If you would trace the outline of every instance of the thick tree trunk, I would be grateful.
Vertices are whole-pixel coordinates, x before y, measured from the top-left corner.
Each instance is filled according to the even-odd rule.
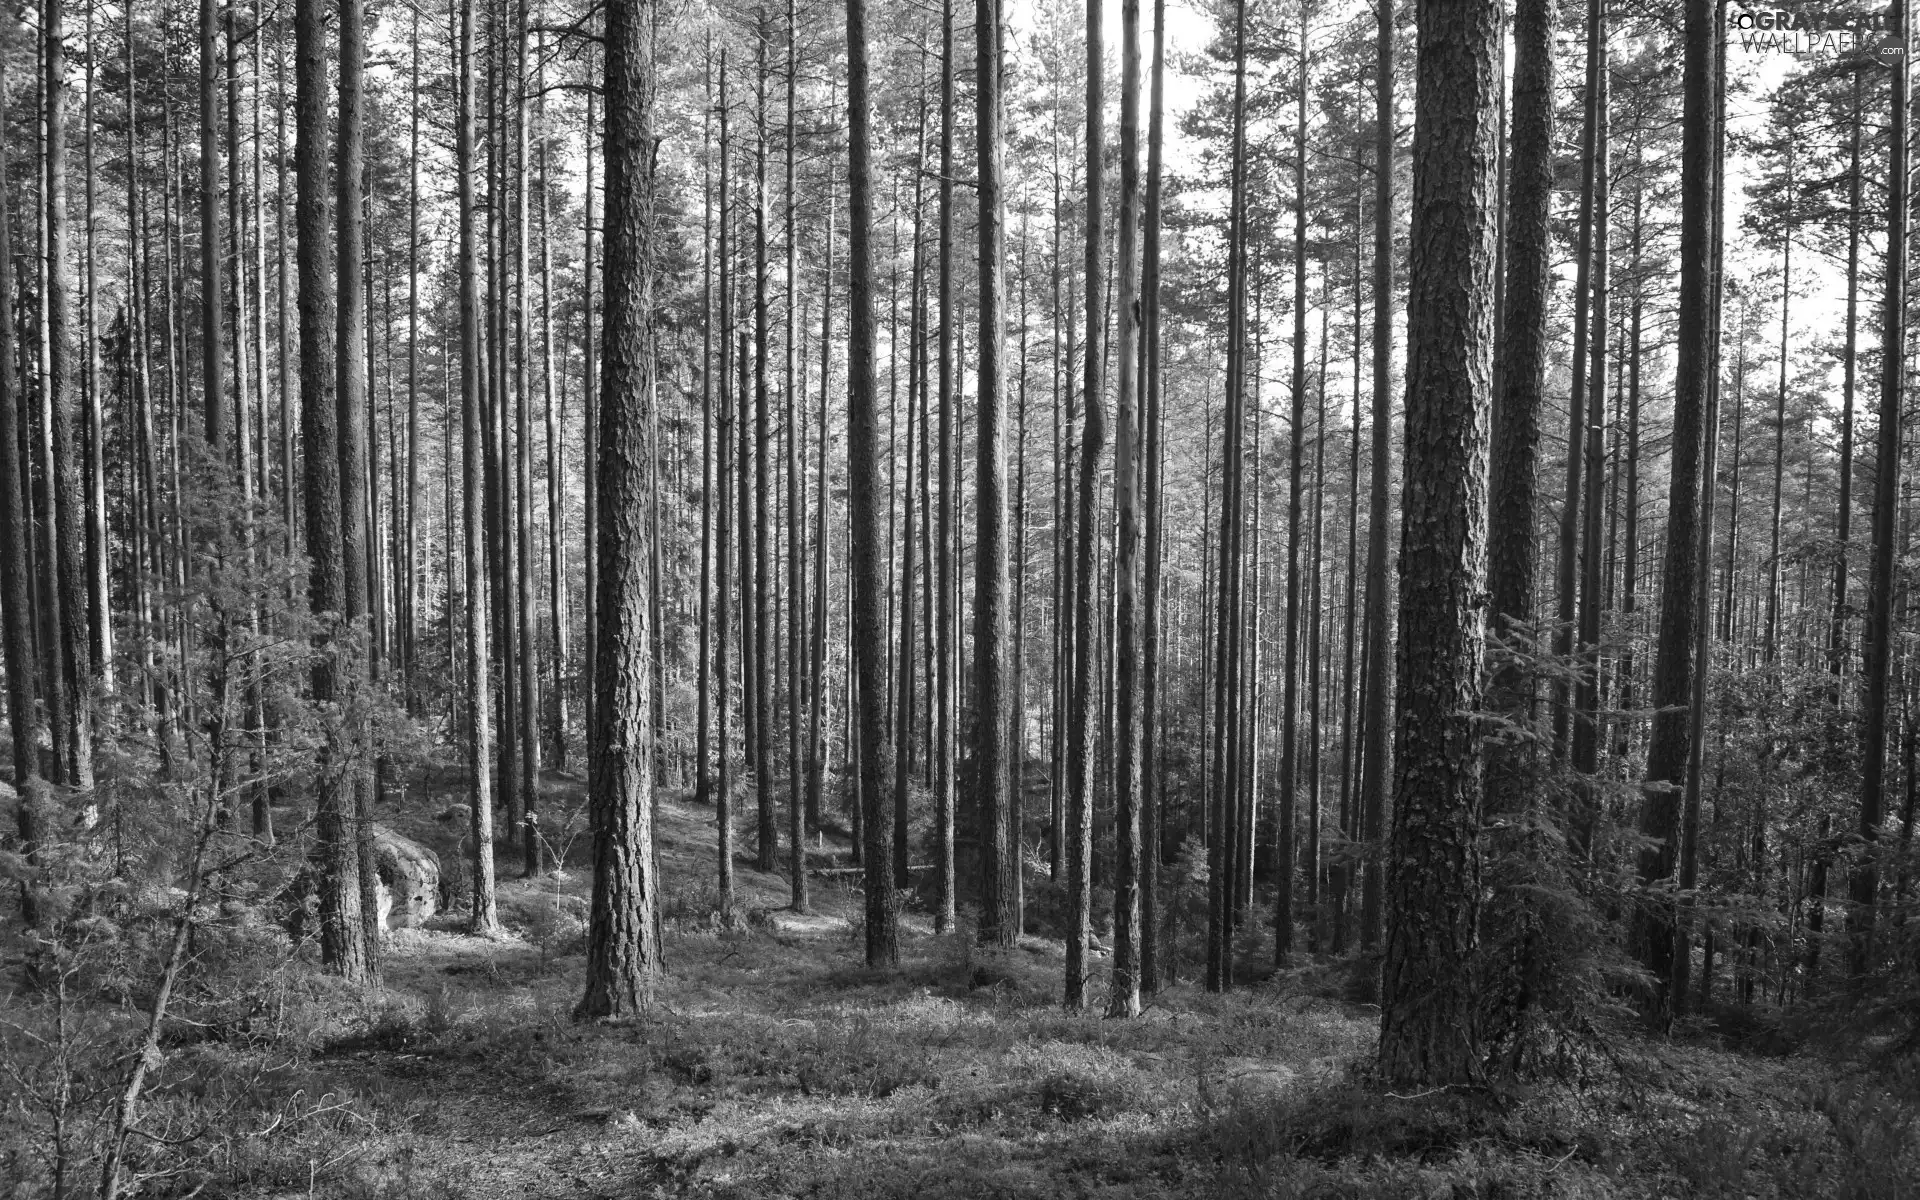
[[[1479,895],[1477,831],[1479,779],[1472,715],[1478,704],[1484,616],[1476,597],[1484,581],[1484,457],[1492,358],[1492,272],[1500,9],[1492,0],[1421,0],[1413,185],[1408,342],[1406,489],[1411,501],[1403,514],[1390,911],[1382,994],[1381,1071],[1392,1082],[1433,1086],[1473,1082],[1481,1076],[1473,975]]]
[[[347,606],[348,568],[343,530],[340,413],[337,405],[334,243],[329,200],[326,0],[299,0],[295,13],[297,224],[298,303],[300,320],[301,448],[304,468],[306,537],[310,562],[309,608],[316,617],[325,616],[312,667],[312,697],[321,706],[340,704],[348,687],[341,677],[353,669],[348,630],[338,623]],[[362,908],[360,845],[354,832],[356,787],[353,747],[331,721],[329,739],[322,749],[316,781],[315,811],[322,957],[327,966],[355,984],[371,979],[373,970]]]
[[[1649,884],[1674,874],[1680,836],[1680,804],[1690,740],[1690,702],[1695,668],[1694,622],[1705,619],[1695,592],[1701,488],[1714,485],[1700,476],[1703,427],[1712,375],[1711,313],[1717,281],[1713,276],[1712,245],[1715,128],[1714,91],[1716,22],[1714,0],[1686,0],[1684,19],[1680,280],[1674,420],[1661,608],[1652,684],[1653,722],[1643,789],[1639,831],[1653,842],[1638,855],[1639,879]],[[1667,976],[1674,964],[1675,926],[1672,912],[1648,907],[1635,916],[1634,949],[1648,969]]]
[[[645,0],[610,0],[606,7],[605,64],[607,185],[605,223],[604,375],[600,407],[599,495],[604,505],[596,551],[602,565],[594,733],[589,746],[594,872],[584,995],[574,1010],[577,1018],[631,1017],[644,1006],[663,967],[653,826],[652,749],[646,477],[650,457],[648,411],[653,401],[652,288],[652,12]]]

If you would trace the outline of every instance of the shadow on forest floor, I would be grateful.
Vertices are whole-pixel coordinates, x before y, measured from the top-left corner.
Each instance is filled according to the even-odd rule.
[[[908,916],[898,973],[868,971],[857,938],[858,895],[834,877],[815,879],[812,915],[788,913],[785,877],[737,866],[739,905],[722,914],[712,890],[712,812],[666,795],[658,831],[669,971],[652,1010],[633,1022],[580,1026],[569,1017],[581,986],[586,887],[583,839],[556,875],[501,883],[502,939],[465,936],[457,913],[390,937],[380,988],[353,994],[300,958],[276,979],[270,1030],[249,1048],[210,1042],[173,1053],[159,1093],[252,1071],[227,1127],[246,1131],[298,1110],[269,1137],[231,1137],[193,1174],[217,1195],[375,1197],[1126,1197],[1130,1196],[1411,1197],[1912,1196],[1920,1182],[1915,1080],[1865,1082],[1805,1056],[1757,1059],[1702,1046],[1627,1040],[1583,1086],[1548,1086],[1495,1100],[1442,1093],[1400,1098],[1367,1088],[1355,1073],[1376,1038],[1373,1010],[1332,999],[1337,969],[1306,967],[1220,997],[1186,984],[1164,991],[1136,1022],[1061,1011],[1062,945],[1037,937],[987,963],[963,936],[934,936],[923,914]],[[455,858],[458,832],[434,821],[435,788],[382,817]],[[544,803],[558,829],[581,805],[579,780],[553,776]],[[518,875],[503,847],[501,876]]]

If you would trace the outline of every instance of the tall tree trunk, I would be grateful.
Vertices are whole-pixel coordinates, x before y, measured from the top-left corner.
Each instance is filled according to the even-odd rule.
[[[297,227],[298,302],[300,319],[301,433],[305,491],[305,524],[310,563],[309,608],[316,617],[333,614],[318,636],[312,671],[312,698],[320,706],[339,704],[352,685],[342,678],[352,670],[351,631],[336,622],[347,606],[348,566],[343,530],[340,413],[336,403],[336,331],[334,250],[329,191],[327,134],[330,109],[327,92],[326,0],[299,0],[295,12]],[[346,732],[330,721],[317,772],[315,806],[322,958],[328,967],[354,984],[369,980],[374,972],[363,919],[359,841],[355,834],[355,754]]]
[[[68,91],[62,0],[43,0],[45,135],[44,207],[46,236],[43,337],[46,345],[44,438],[52,443],[43,470],[51,479],[49,550],[53,559],[58,661],[64,699],[65,782],[84,794],[93,787],[90,645],[91,640],[86,573],[85,509],[79,427],[84,399],[75,377],[71,325],[67,157]],[[214,143],[210,117],[203,115],[203,155]],[[207,253],[218,256],[217,242]]]
[[[1085,301],[1086,334],[1084,396],[1086,423],[1079,463],[1074,589],[1075,624],[1079,631],[1074,648],[1069,744],[1068,845],[1069,913],[1065,974],[1065,1006],[1076,1011],[1086,1005],[1086,956],[1090,940],[1093,803],[1090,786],[1094,762],[1092,708],[1094,701],[1093,637],[1095,632],[1094,579],[1099,459],[1105,440],[1103,280],[1104,258],[1104,73],[1102,28],[1104,0],[1087,0],[1086,160]]]
[[[596,552],[602,564],[594,734],[589,749],[594,866],[585,991],[574,1012],[580,1019],[637,1015],[663,968],[653,827],[648,552],[646,474],[650,460],[648,411],[653,401],[652,284],[653,8],[642,0],[608,0],[605,35],[606,157],[604,372],[600,409],[599,495],[604,504]]]
[[[40,771],[38,737],[41,719],[37,706],[39,675],[29,590],[31,535],[28,477],[22,451],[22,384],[13,369],[16,349],[14,324],[12,239],[4,188],[0,188],[0,296],[8,299],[0,305],[0,650],[5,651],[6,695],[16,800],[15,810],[19,850],[32,864],[38,835],[36,822]],[[23,883],[21,916],[29,925],[38,919],[38,908],[31,884]],[[5,71],[0,65],[0,128],[5,126]],[[6,176],[5,146],[0,143],[0,179]]]
[[[1294,181],[1293,314],[1287,562],[1282,714],[1277,876],[1275,908],[1275,964],[1285,967],[1293,950],[1297,815],[1299,650],[1302,618],[1300,557],[1307,380],[1307,206],[1306,135],[1309,78],[1307,18],[1304,5],[1301,14],[1294,137]]]
[[[1899,41],[1892,74],[1887,246],[1879,427],[1877,436],[1868,611],[1863,633],[1862,777],[1859,831],[1867,851],[1850,878],[1850,974],[1859,988],[1875,964],[1874,927],[1879,882],[1878,843],[1886,813],[1887,701],[1893,652],[1896,528],[1902,471],[1902,407],[1906,394],[1906,294],[1908,234],[1908,146],[1910,78],[1907,0],[1890,0],[1888,37]]]
[[[1712,275],[1715,118],[1714,114],[1715,0],[1687,0],[1684,10],[1680,293],[1667,546],[1663,560],[1661,609],[1652,686],[1653,718],[1639,828],[1654,843],[1639,853],[1638,873],[1644,883],[1673,875],[1680,831],[1680,801],[1690,737],[1688,706],[1695,668],[1694,623],[1705,618],[1695,595],[1700,490],[1713,484],[1699,475],[1703,427],[1712,372],[1711,312],[1718,281]],[[1672,913],[1649,908],[1636,918],[1635,948],[1648,969],[1667,976],[1674,962],[1675,928]]]
[[[928,632],[928,650],[935,658],[931,712],[932,737],[928,756],[935,811],[937,894],[934,913],[936,932],[951,928],[954,918],[955,730],[956,705],[954,599],[957,575],[954,549],[955,501],[956,352],[954,340],[961,318],[954,310],[954,185],[955,61],[953,0],[943,0],[942,31],[939,221],[939,268],[940,318],[938,373],[939,466],[938,519],[928,543],[929,586],[934,590],[933,619]],[[981,728],[993,723],[984,711],[976,716]],[[981,209],[983,230],[993,220]],[[976,46],[976,63],[983,59]]]
[[[1492,345],[1493,180],[1498,147],[1496,121],[1501,7],[1492,0],[1420,0],[1416,17],[1424,36],[1418,52],[1409,303],[1405,478],[1408,495],[1419,498],[1403,512],[1390,918],[1383,977],[1379,1066],[1389,1081],[1432,1086],[1474,1082],[1481,1076],[1473,969],[1479,884],[1477,834],[1479,780],[1472,725],[1478,702],[1483,613],[1476,600],[1484,569],[1484,456]]]
[[[772,347],[769,306],[767,149],[768,24],[763,10],[759,15],[758,99],[756,129],[754,342],[754,414],[753,447],[754,470],[753,573],[754,637],[752,693],[757,735],[753,756],[757,809],[756,868],[763,872],[775,871],[778,838],[772,779],[772,708],[773,678],[777,670],[772,654],[772,445],[769,365]]]
[[[976,435],[976,522],[974,624],[975,721],[973,726],[976,833],[980,843],[980,940],[983,945],[1014,946],[1020,934],[1021,832],[1016,806],[1022,762],[1020,728],[1023,718],[1018,660],[1024,630],[1016,620],[1009,647],[1005,429],[1005,211],[1002,150],[1002,78],[1005,71],[1001,0],[975,0],[976,80],[976,156],[979,178],[979,277],[980,301],[978,425]],[[1009,653],[1016,655],[1011,689],[1007,679]]]
[[[827,751],[823,731],[828,673],[827,624],[828,511],[832,502],[828,486],[828,413],[832,382],[832,329],[834,258],[833,248],[834,218],[832,170],[828,170],[826,240],[824,255],[821,342],[821,387],[817,434],[813,611],[811,643],[811,706],[806,807],[808,824],[817,831],[823,823],[822,799]]]
[[[1858,378],[1858,294],[1863,179],[1860,160],[1862,103],[1860,74],[1856,72],[1852,82],[1848,188],[1849,194],[1845,337],[1839,459],[1839,492],[1836,507],[1836,560],[1833,573],[1831,626],[1829,636],[1829,672],[1836,677],[1833,693],[1835,706],[1842,704],[1843,691],[1836,680],[1844,672],[1847,656],[1846,630],[1851,539],[1855,401]]]
[[[1391,453],[1393,315],[1393,159],[1395,139],[1394,79],[1395,29],[1393,4],[1379,5],[1375,73],[1373,297],[1371,438],[1366,610],[1366,631],[1370,649],[1364,687],[1362,769],[1360,796],[1362,842],[1365,848],[1361,921],[1361,947],[1368,952],[1377,949],[1381,938],[1389,751],[1388,585],[1388,518]]]
[[[802,662],[805,596],[804,542],[802,504],[803,484],[798,450],[805,394],[799,363],[797,208],[796,180],[798,56],[795,0],[787,0],[787,77],[785,149],[786,332],[786,374],[785,378],[788,530],[788,763],[789,787],[790,897],[792,910],[803,914],[809,910],[801,747],[801,693],[803,677],[817,690],[817,676],[809,675]]]
[[[1121,0],[1120,192],[1118,198],[1118,290],[1117,297],[1115,480],[1116,540],[1114,555],[1116,670],[1116,721],[1114,909],[1113,969],[1107,1015],[1132,1018],[1140,1014],[1140,871],[1142,786],[1140,664],[1141,649],[1140,582],[1141,509],[1137,354],[1139,341],[1138,264],[1135,253],[1139,216],[1139,99],[1141,67],[1139,0]]]
[[[349,667],[344,673],[349,698],[369,681],[377,635],[373,606],[369,449],[370,443],[364,246],[366,242],[364,154],[365,0],[340,0],[338,8],[340,73],[335,174],[337,243],[336,260],[336,393],[344,591],[339,611],[348,625]],[[363,713],[351,710],[343,734],[350,751],[362,916],[370,959],[377,954],[380,932],[372,829],[375,780],[371,766],[372,730]]]
[[[463,452],[464,625],[468,790],[470,821],[472,896],[468,931],[485,938],[498,934],[494,887],[491,689],[489,678],[485,499],[482,433],[485,379],[481,345],[477,213],[475,0],[461,0],[458,17],[456,167],[460,201],[458,263],[462,448]]]
[[[1145,521],[1142,612],[1141,761],[1144,772],[1140,887],[1141,907],[1140,983],[1144,993],[1157,994],[1162,983],[1159,889],[1162,821],[1160,702],[1162,627],[1162,427],[1160,299],[1160,234],[1164,120],[1166,0],[1153,0],[1154,28],[1150,87],[1142,281],[1141,392],[1144,399],[1142,458],[1142,503]]]
[[[702,325],[701,528],[698,656],[696,662],[697,717],[693,799],[696,806],[704,807],[713,801],[710,767],[713,723],[714,569],[715,491],[717,483],[714,456],[714,379],[715,373],[714,332],[717,319],[713,253],[714,207],[712,156],[713,71],[712,38],[709,31],[706,48],[702,154]]]
[[[1591,777],[1597,773],[1599,744],[1600,630],[1602,604],[1601,541],[1604,498],[1604,442],[1609,306],[1610,125],[1608,34],[1603,3],[1594,0],[1589,14],[1591,51],[1595,59],[1588,72],[1593,96],[1590,111],[1593,123],[1591,297],[1576,294],[1577,303],[1591,304],[1585,423],[1580,433],[1583,454],[1578,628],[1576,632],[1580,663],[1570,760],[1575,772]],[[1584,795],[1573,832],[1575,846],[1584,850],[1591,845],[1598,818],[1598,796]]]
[[[727,52],[723,47],[720,58],[719,256],[720,260],[719,321],[721,340],[716,459],[718,516],[714,550],[717,566],[714,624],[714,692],[716,780],[714,796],[718,857],[718,884],[723,905],[732,905],[734,890],[732,810],[733,780],[729,755],[729,688],[728,653],[731,620],[732,520],[735,466],[734,429],[736,415],[734,373],[735,347],[734,330],[735,312],[732,223],[728,167],[730,158]],[[741,656],[747,653],[743,631]],[[742,624],[749,620],[743,603]]]
[[[878,406],[876,402],[872,166],[866,0],[846,0],[851,265],[848,444],[852,643],[858,709],[859,784],[865,808],[865,946],[868,965],[890,967],[898,964],[898,900],[892,888],[892,815],[887,805],[893,753],[885,725],[881,602],[884,594],[880,547]]]
[[[1246,60],[1247,0],[1239,0],[1235,9],[1235,73],[1232,144],[1232,175],[1228,240],[1228,296],[1225,411],[1223,421],[1221,507],[1218,527],[1219,559],[1213,582],[1217,600],[1213,626],[1213,715],[1208,819],[1209,883],[1206,984],[1209,991],[1225,991],[1233,985],[1231,956],[1233,829],[1239,793],[1239,631],[1242,623],[1240,603],[1243,452],[1247,267]]]

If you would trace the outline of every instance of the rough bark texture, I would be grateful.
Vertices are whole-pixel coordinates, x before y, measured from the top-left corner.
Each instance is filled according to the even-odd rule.
[[[1476,851],[1479,778],[1472,714],[1478,703],[1483,631],[1479,593],[1484,577],[1484,470],[1492,348],[1491,310],[1500,8],[1493,0],[1422,0],[1417,9],[1421,40],[1418,56],[1408,331],[1409,346],[1395,746],[1396,779],[1379,1061],[1383,1074],[1394,1082],[1432,1085],[1468,1082],[1479,1076],[1472,973],[1479,882]]]
[[[301,436],[305,491],[305,531],[310,563],[309,606],[323,628],[312,670],[312,699],[324,710],[340,700],[341,649],[339,619],[346,606],[347,577],[344,548],[338,413],[335,404],[335,285],[327,149],[328,107],[325,23],[326,0],[300,0],[295,10],[297,275],[300,330]],[[327,966],[355,983],[372,973],[361,909],[359,849],[351,826],[355,790],[349,753],[335,714],[331,714],[316,781],[315,813],[322,955]]]
[[[1700,618],[1694,588],[1702,431],[1711,367],[1710,339],[1713,118],[1714,0],[1687,0],[1684,11],[1683,108],[1679,298],[1673,436],[1661,604],[1652,685],[1653,717],[1639,828],[1654,843],[1639,853],[1638,870],[1644,883],[1673,875],[1679,831],[1679,805],[1689,746],[1689,703],[1694,669],[1694,622]],[[1648,968],[1664,976],[1671,967],[1674,929],[1672,913],[1647,907],[1636,917],[1635,949]]]
[[[1506,276],[1497,379],[1501,388],[1494,412],[1490,453],[1488,594],[1495,640],[1510,638],[1515,626],[1532,621],[1535,571],[1534,513],[1540,409],[1548,362],[1547,313],[1552,287],[1550,218],[1553,194],[1554,32],[1557,0],[1517,0],[1513,26],[1515,49],[1505,257]],[[1491,815],[1516,811],[1527,801],[1525,763],[1532,757],[1527,750],[1497,741],[1488,743],[1485,805]],[[1488,692],[1488,708],[1518,722],[1529,714],[1532,682],[1516,665],[1503,662],[1493,671]]]
[[[603,233],[606,273],[602,332],[604,373],[599,406],[598,473],[600,588],[595,675],[595,726],[589,747],[594,870],[585,992],[575,1011],[578,1018],[629,1017],[645,1004],[663,966],[652,821],[652,755],[647,494],[649,410],[653,400],[652,294],[650,272],[653,133],[651,126],[651,5],[644,0],[613,0],[606,6],[606,208]]]

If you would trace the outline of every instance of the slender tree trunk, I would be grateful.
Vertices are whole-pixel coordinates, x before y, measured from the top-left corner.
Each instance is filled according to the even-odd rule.
[[[980,844],[980,943],[1013,947],[1020,935],[1021,833],[1016,804],[1022,763],[1023,702],[1018,659],[1024,631],[1017,620],[1009,638],[1006,604],[1009,579],[1005,485],[1005,211],[1002,151],[1002,78],[1005,71],[1001,0],[976,0],[976,154],[979,176],[979,273],[980,301],[978,425],[976,435],[976,521],[974,627],[975,720],[973,730],[976,829]],[[1015,656],[1011,690],[1007,678],[1009,652]],[[950,497],[943,505],[943,516],[951,509]],[[1014,503],[1024,511],[1023,494]]]
[[[93,787],[91,642],[86,565],[85,509],[80,432],[84,401],[73,364],[67,166],[68,84],[62,0],[44,0],[42,12],[44,56],[45,144],[44,204],[46,236],[43,338],[46,343],[45,395],[46,437],[52,443],[43,468],[51,480],[49,549],[54,551],[53,581],[57,596],[58,663],[65,702],[65,782],[84,794]],[[215,139],[210,117],[203,112],[203,154],[210,153]],[[217,242],[207,253],[218,256]]]
[[[1360,938],[1363,951],[1375,951],[1381,940],[1389,750],[1388,585],[1388,519],[1391,454],[1393,311],[1393,160],[1395,139],[1394,76],[1394,6],[1379,5],[1375,73],[1373,298],[1371,439],[1366,611],[1368,653],[1363,709],[1362,777],[1360,791],[1361,837],[1365,850]]]
[[[458,267],[463,469],[463,564],[465,572],[464,625],[468,789],[472,887],[469,932],[490,938],[498,933],[494,886],[491,696],[488,637],[484,448],[482,444],[484,369],[481,350],[477,212],[475,0],[462,0],[458,14],[456,167],[460,204]]]
[[[1661,607],[1652,690],[1654,709],[1639,828],[1654,844],[1639,853],[1638,873],[1644,883],[1672,876],[1679,847],[1681,794],[1690,738],[1688,706],[1695,668],[1694,623],[1705,618],[1694,592],[1701,488],[1713,485],[1699,475],[1703,428],[1712,373],[1711,311],[1718,280],[1713,277],[1712,235],[1715,162],[1714,78],[1716,25],[1714,0],[1687,0],[1684,10],[1681,223],[1681,260],[1671,477]],[[1675,929],[1672,914],[1648,908],[1636,920],[1635,947],[1647,968],[1666,976],[1674,963]]]
[[[757,810],[756,868],[763,872],[775,871],[778,838],[772,779],[772,680],[777,671],[772,652],[772,452],[770,378],[771,337],[769,303],[767,150],[768,104],[767,25],[763,11],[760,15],[756,136],[754,344],[754,414],[753,447],[754,470],[753,573],[754,636],[752,693],[757,737],[753,752]]]
[[[1842,411],[1839,446],[1839,492],[1836,508],[1837,553],[1833,572],[1831,625],[1829,636],[1829,672],[1837,678],[1833,692],[1835,706],[1842,704],[1843,691],[1837,680],[1845,671],[1848,650],[1846,631],[1851,540],[1855,402],[1858,377],[1858,286],[1860,259],[1862,189],[1861,150],[1862,108],[1860,75],[1855,73],[1852,84],[1852,112],[1848,180],[1849,197],[1846,284],[1847,293],[1843,363]]]
[[[12,238],[4,188],[0,188],[0,295],[10,302],[0,303],[0,453],[0,641],[6,672],[6,696],[16,799],[15,811],[19,850],[29,863],[36,863],[37,813],[41,777],[38,746],[41,720],[38,708],[39,666],[34,640],[29,582],[32,539],[28,477],[23,455],[22,386],[13,369],[16,351],[14,322]],[[38,918],[36,895],[30,883],[22,883],[22,919],[31,926]],[[5,71],[0,65],[0,128],[5,126]],[[0,141],[0,179],[6,176],[5,146]]]
[[[953,0],[944,0],[942,15],[939,228],[940,327],[938,353],[938,518],[927,549],[929,587],[933,590],[932,619],[928,632],[928,652],[933,655],[929,773],[935,808],[936,932],[952,928],[955,907],[954,846],[956,788],[954,777],[956,703],[954,601],[957,570],[954,552],[955,519],[956,333],[961,319],[954,305],[954,169],[955,65]],[[997,706],[992,721],[984,711],[977,715],[976,735],[999,719]],[[981,213],[983,231],[995,222],[983,206]],[[994,296],[996,320],[1002,297]],[[976,62],[987,61],[977,50]],[[930,480],[923,476],[923,491]]]
[[[873,212],[866,0],[846,0],[851,267],[848,438],[852,645],[858,692],[858,774],[864,806],[865,920],[866,959],[870,966],[891,967],[898,963],[897,897],[892,888],[892,815],[887,803],[893,755],[885,725],[881,602],[884,590],[881,565],[879,494],[879,437],[875,379]]]
[[[1235,65],[1228,256],[1227,374],[1223,433],[1221,506],[1218,527],[1219,561],[1213,582],[1216,594],[1212,691],[1213,715],[1208,819],[1209,885],[1206,984],[1209,991],[1226,991],[1233,983],[1231,958],[1233,830],[1239,794],[1239,632],[1242,624],[1240,603],[1243,452],[1247,267],[1246,62],[1246,0],[1239,0],[1235,9]]]
[[[786,370],[785,383],[788,531],[788,783],[791,908],[800,914],[809,911],[801,743],[801,694],[803,678],[809,678],[802,661],[805,596],[804,540],[802,507],[803,483],[798,449],[804,412],[804,388],[799,363],[797,208],[796,180],[798,56],[795,0],[787,0],[787,75],[785,156],[786,326]],[[817,676],[811,676],[811,686],[817,690]]]
[[[1293,947],[1295,915],[1298,747],[1299,660],[1302,620],[1300,555],[1307,381],[1307,218],[1306,129],[1309,79],[1307,22],[1304,7],[1301,16],[1294,138],[1293,356],[1292,360],[1286,602],[1282,691],[1280,793],[1277,819],[1279,824],[1275,916],[1275,959],[1278,966],[1287,966]]]
[[[1892,75],[1887,246],[1879,430],[1877,434],[1872,545],[1868,586],[1868,613],[1863,631],[1862,780],[1859,830],[1867,851],[1850,878],[1849,969],[1856,988],[1862,987],[1877,958],[1874,940],[1879,871],[1878,844],[1886,814],[1887,702],[1893,653],[1896,525],[1902,468],[1902,405],[1905,399],[1908,196],[1909,63],[1904,51],[1909,44],[1907,0],[1890,0],[1888,37],[1897,39],[1900,50]]]
[[[1065,975],[1065,1006],[1076,1011],[1086,1006],[1086,958],[1091,935],[1091,868],[1093,855],[1093,799],[1089,791],[1094,763],[1092,717],[1094,698],[1093,636],[1095,631],[1094,578],[1099,460],[1105,437],[1104,388],[1104,315],[1101,310],[1104,287],[1104,53],[1102,28],[1104,0],[1087,0],[1087,188],[1085,246],[1085,431],[1079,462],[1074,589],[1075,624],[1079,631],[1074,648],[1069,743],[1068,844],[1069,912]]]
[[[1118,210],[1117,379],[1115,474],[1116,539],[1114,568],[1116,608],[1116,753],[1113,971],[1107,1015],[1132,1018],[1140,1014],[1140,871],[1142,782],[1140,664],[1141,651],[1140,578],[1141,508],[1137,355],[1139,342],[1138,265],[1135,253],[1139,216],[1139,99],[1141,67],[1139,0],[1121,0],[1120,188]]]
[[[1163,979],[1159,895],[1163,814],[1160,692],[1162,640],[1162,427],[1160,296],[1160,232],[1163,159],[1166,18],[1165,0],[1153,0],[1154,28],[1150,87],[1141,302],[1142,311],[1140,392],[1144,400],[1142,456],[1142,503],[1145,521],[1142,612],[1141,761],[1144,772],[1140,886],[1141,908],[1140,982],[1143,993],[1158,993]]]

